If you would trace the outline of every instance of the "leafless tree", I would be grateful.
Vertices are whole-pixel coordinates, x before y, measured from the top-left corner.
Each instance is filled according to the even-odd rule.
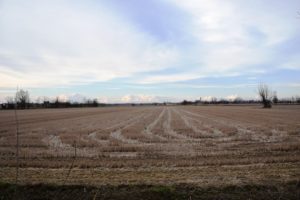
[[[27,106],[29,102],[29,92],[22,89],[16,92],[16,98],[15,100],[18,105],[19,108],[25,109]]]
[[[257,91],[262,103],[263,103],[263,107],[266,108],[271,108],[272,106],[271,102],[272,98],[272,96],[273,96],[270,88],[265,84],[262,84],[258,85],[258,91]]]
[[[275,90],[273,93],[272,102],[275,104],[277,104],[279,100],[277,96],[277,92]]]
[[[18,101],[21,100],[17,98],[21,98],[23,94],[23,89],[21,93],[20,94],[17,88],[15,103],[14,111],[16,124],[16,178],[15,182],[16,186],[18,184],[19,174],[19,147],[20,149],[19,144],[19,123],[17,111],[18,107]],[[29,95],[28,95],[28,99],[29,99]],[[14,191],[17,192],[17,191],[18,190]],[[28,91],[27,93],[28,94]]]

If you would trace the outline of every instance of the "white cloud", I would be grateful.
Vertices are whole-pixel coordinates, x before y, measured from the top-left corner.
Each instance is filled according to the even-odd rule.
[[[183,1],[179,0],[175,0],[176,4],[184,9],[193,16],[193,25],[190,30],[199,41],[193,41],[200,46],[197,52],[199,60],[202,64],[199,65],[199,72],[211,75],[217,72],[240,72],[250,70],[258,69],[262,64],[267,63],[273,60],[275,55],[273,49],[277,45],[295,36],[299,33],[299,28],[294,24],[297,22],[292,19],[290,14],[292,6],[283,8],[284,2],[267,2],[255,1],[247,2],[243,1],[203,0],[189,0]]]
[[[205,97],[201,97],[201,101],[205,101],[210,102],[214,99],[216,98],[212,96],[203,96]]]
[[[49,1],[31,1],[3,0],[0,6],[0,88],[14,88],[18,85],[22,87],[45,87],[79,85],[112,80],[116,78],[128,78],[139,83],[160,83],[184,81],[198,78],[218,76],[228,76],[234,74],[245,74],[255,71],[269,71],[273,65],[265,67],[265,63],[273,62],[278,56],[274,49],[287,40],[299,34],[299,20],[294,20],[292,1],[291,5],[283,1],[268,1],[218,0],[164,0],[176,5],[190,17],[182,32],[186,34],[180,41],[188,41],[181,46],[172,44],[169,40],[159,41],[148,32],[144,31],[132,20],[123,18],[114,11],[110,10],[99,2],[90,1],[78,2],[72,2],[55,0]],[[299,65],[298,58],[291,58],[290,61],[279,67],[297,69]],[[170,72],[163,75],[158,72],[168,68]],[[136,74],[148,74],[142,76]],[[154,71],[159,73],[148,73]]]
[[[109,98],[104,96],[105,97],[98,97],[97,99],[99,103],[110,103],[110,102]]]
[[[114,78],[130,76],[139,72],[144,72],[152,70],[163,69],[176,61],[177,54],[177,50],[169,46],[157,42],[146,34],[138,31],[130,24],[105,10],[105,8],[98,5],[97,9],[92,7],[76,3],[68,3],[59,1],[37,2],[36,1],[23,3],[16,1],[4,1],[1,6],[0,35],[0,56],[3,60],[0,64],[0,69],[1,87],[15,87],[15,85],[21,85],[24,87],[39,87],[76,84],[81,84],[98,81],[106,81]]]
[[[69,95],[69,100],[72,104],[74,102],[78,103],[82,103],[86,102],[88,98],[86,96],[79,94],[74,94],[70,96]]]
[[[282,68],[296,70],[300,70],[300,55],[297,55],[293,56],[285,63],[281,66]]]
[[[232,94],[234,95],[229,95],[226,97],[224,98],[229,101],[233,101],[237,99],[238,98],[240,97],[236,94]]]
[[[155,103],[172,102],[178,102],[179,100],[179,99],[172,97],[155,96],[142,94],[137,94],[139,95],[126,95],[122,97],[121,98],[121,102],[124,103]]]
[[[121,102],[128,103],[145,103],[154,102],[156,100],[154,96],[144,95],[140,94],[142,95],[126,95],[121,98]]]
[[[184,74],[165,75],[152,75],[144,77],[139,80],[138,79],[138,83],[144,84],[161,83],[173,82],[189,80],[193,79],[202,78],[203,76],[195,74],[186,73]]]
[[[273,44],[281,42],[287,39],[296,32],[294,31],[298,29],[293,27],[288,23],[290,18],[281,18],[284,17],[291,17],[292,15],[289,10],[292,6],[286,7],[284,2],[263,1],[255,1],[247,2],[240,0],[233,1],[231,0],[227,1],[219,0],[189,0],[183,1],[179,0],[175,0],[177,5],[183,8],[193,16],[194,22],[193,32],[200,40],[213,43],[247,44],[249,42],[253,42],[255,34],[253,38],[253,32],[248,33],[249,29],[254,29],[260,36],[265,37],[265,41],[261,41],[266,44]],[[274,3],[271,6],[270,3]]]
[[[70,99],[69,98],[68,96],[64,94],[61,94],[57,96],[57,99],[61,102],[66,102]]]
[[[196,89],[202,89],[217,88],[228,89],[245,88],[257,87],[257,84],[255,83],[237,84],[201,84],[193,83],[195,84],[177,83],[170,83],[172,84],[168,84],[168,86],[173,87],[180,89],[185,89],[189,88]]]

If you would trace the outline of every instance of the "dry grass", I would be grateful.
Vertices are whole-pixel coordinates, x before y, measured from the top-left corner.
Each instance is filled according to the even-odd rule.
[[[191,183],[201,185],[263,184],[267,182],[277,182],[300,180],[300,106],[275,106],[271,109],[261,109],[257,106],[218,106],[154,107],[143,107],[64,109],[34,110],[24,110],[19,112],[20,126],[20,183],[62,183],[64,175],[70,166],[74,150],[74,140],[77,145],[77,158],[67,183],[78,184],[125,184],[138,183],[152,184]],[[15,179],[15,125],[13,111],[0,111],[0,181],[11,182]]]

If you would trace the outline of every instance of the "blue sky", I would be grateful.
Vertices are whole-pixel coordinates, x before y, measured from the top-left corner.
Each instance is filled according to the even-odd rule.
[[[83,97],[96,98],[104,102],[132,102],[177,101],[184,99],[208,98],[212,96],[227,98],[241,97],[246,98],[256,98],[256,88],[259,83],[266,83],[282,97],[287,97],[300,95],[300,17],[300,2],[296,0],[254,0],[250,1],[238,0],[149,0],[145,1],[137,0],[72,0],[30,0],[26,1],[16,0],[0,0],[0,101],[5,101],[5,97],[13,95],[17,87],[29,90],[32,101],[41,96],[58,97],[65,99],[82,99]]]

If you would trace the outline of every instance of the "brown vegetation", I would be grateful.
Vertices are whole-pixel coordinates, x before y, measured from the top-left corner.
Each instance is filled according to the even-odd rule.
[[[107,184],[117,185],[122,184],[193,184],[201,186],[220,186],[233,185],[282,183],[300,180],[300,106],[275,106],[271,110],[261,109],[257,106],[166,106],[162,107],[144,106],[145,107],[88,108],[80,109],[22,110],[18,111],[20,131],[20,166],[19,183],[28,183],[82,184],[97,186]],[[0,178],[2,182],[14,182],[16,165],[15,154],[16,137],[15,132],[15,120],[13,111],[0,111]],[[67,181],[65,179],[72,162],[73,166]],[[76,159],[74,163],[74,140],[76,144]]]

